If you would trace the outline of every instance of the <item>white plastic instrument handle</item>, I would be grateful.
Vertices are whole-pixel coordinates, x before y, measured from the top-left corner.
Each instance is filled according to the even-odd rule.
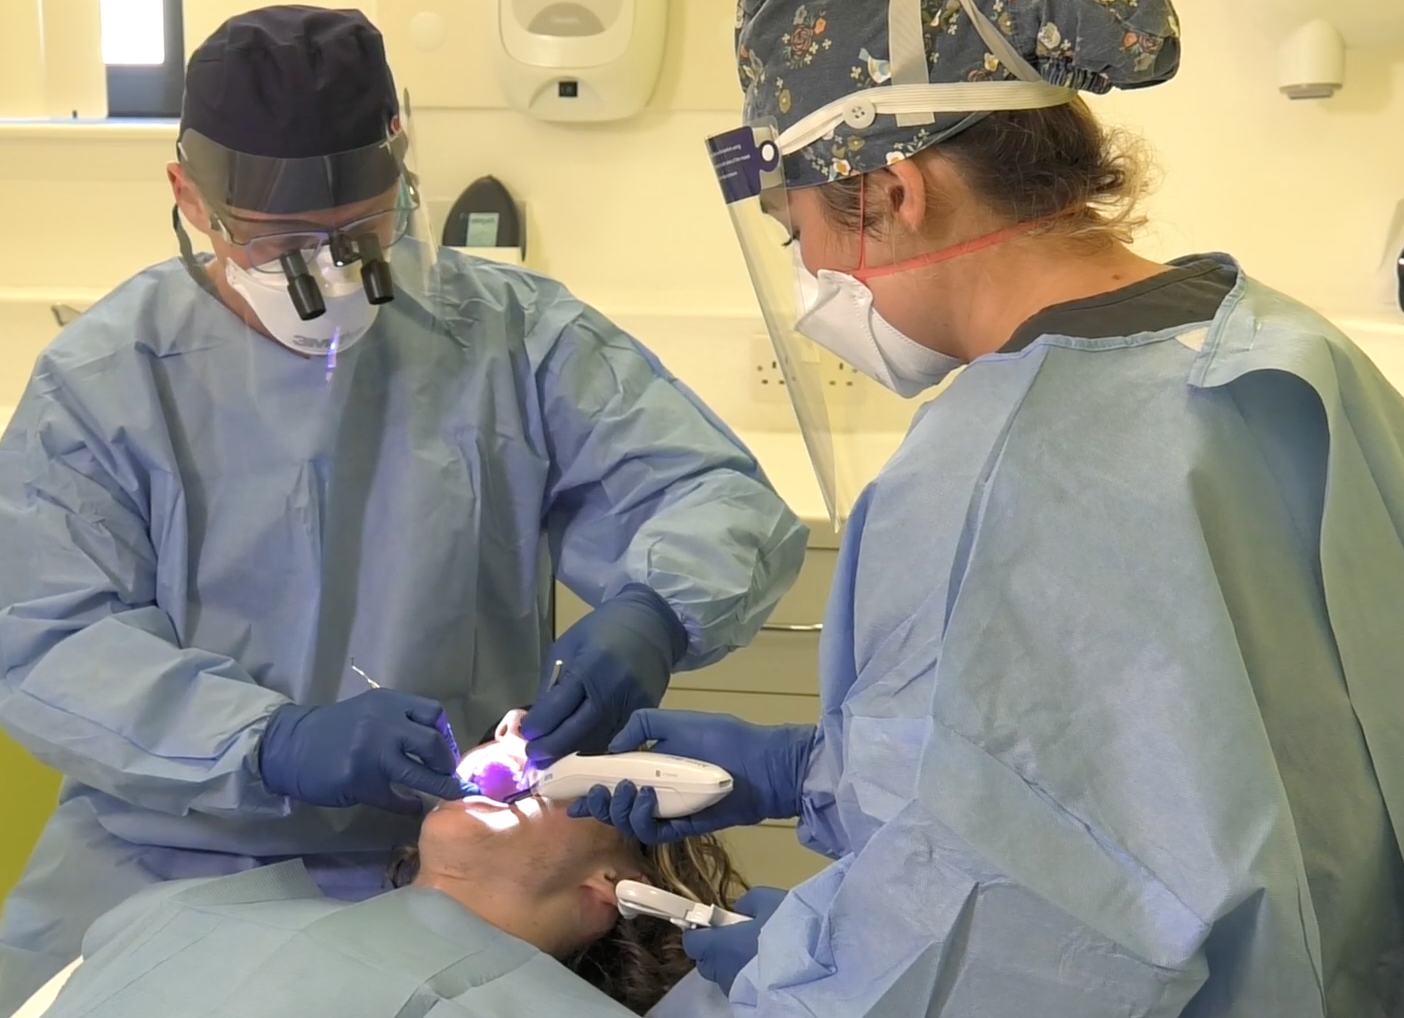
[[[700,903],[680,895],[636,881],[624,880],[616,884],[616,895],[619,911],[627,918],[642,914],[666,920],[684,929],[724,926],[750,921],[751,917],[728,911],[717,906]]]

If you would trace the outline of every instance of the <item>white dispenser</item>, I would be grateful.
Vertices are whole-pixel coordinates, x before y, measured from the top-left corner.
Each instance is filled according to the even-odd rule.
[[[1295,100],[1331,98],[1344,86],[1346,71],[1346,44],[1341,34],[1330,21],[1316,19],[1302,26],[1290,35],[1281,47],[1279,58],[1279,89],[1287,97]]]
[[[667,0],[496,0],[496,69],[503,94],[512,107],[546,121],[569,122],[609,121],[629,118],[645,108],[657,83],[665,47]]]

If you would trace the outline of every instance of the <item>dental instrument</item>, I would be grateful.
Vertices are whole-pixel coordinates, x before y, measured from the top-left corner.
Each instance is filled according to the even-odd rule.
[[[426,813],[437,807],[442,800],[426,792],[416,789],[397,784],[391,784],[395,790],[412,794],[419,798],[424,807]],[[349,662],[349,667],[355,674],[359,676],[373,689],[382,689],[381,685],[364,671],[356,665],[354,657],[350,657]],[[456,758],[460,757],[459,752],[446,721],[444,727],[440,728]],[[411,753],[412,758],[419,759],[418,757]]]
[[[749,921],[751,917],[728,911],[715,905],[707,905],[665,890],[633,880],[622,880],[616,886],[617,909],[623,918],[630,919],[643,915],[665,920],[684,930],[705,927],[727,926]]]
[[[352,671],[366,681],[372,689],[381,689],[380,684],[373,679],[356,665],[354,657],[351,657],[349,666]]]
[[[586,795],[597,785],[606,787],[611,793],[622,781],[631,781],[636,787],[652,787],[657,795],[656,816],[663,819],[689,816],[725,798],[733,789],[732,776],[720,767],[702,761],[646,751],[636,751],[615,754],[591,755],[570,754],[543,769],[530,771],[527,776],[527,786],[504,801],[513,802],[529,795],[550,800],[573,800]]]

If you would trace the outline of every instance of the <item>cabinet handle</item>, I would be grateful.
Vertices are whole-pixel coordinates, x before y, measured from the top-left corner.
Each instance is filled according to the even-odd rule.
[[[822,631],[823,627],[822,623],[808,624],[777,624],[767,623],[762,625],[762,631],[773,632],[800,633],[817,633]]]

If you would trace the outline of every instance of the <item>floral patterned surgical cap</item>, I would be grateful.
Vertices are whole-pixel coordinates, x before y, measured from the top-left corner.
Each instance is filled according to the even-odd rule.
[[[737,46],[746,124],[773,119],[782,132],[805,116],[852,93],[892,83],[889,38],[890,0],[739,0],[737,17]],[[1174,76],[1180,63],[1179,25],[1171,0],[975,0],[977,7],[1049,83],[1096,93],[1161,84]],[[867,127],[838,126],[833,133],[784,158],[786,183],[791,187],[805,187],[875,170],[945,140],[986,114],[936,114],[933,124],[899,127],[896,116],[880,113]],[[989,51],[958,0],[918,0],[930,83],[1004,80],[1014,78]]]

